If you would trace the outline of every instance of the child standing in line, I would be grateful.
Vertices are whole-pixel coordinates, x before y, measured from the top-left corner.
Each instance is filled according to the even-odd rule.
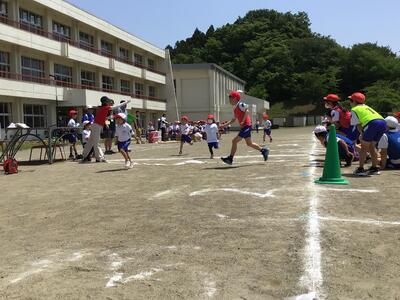
[[[230,121],[224,123],[223,126],[228,126],[238,120],[241,129],[237,137],[233,138],[231,152],[229,156],[221,158],[223,162],[229,165],[232,165],[234,156],[236,154],[237,148],[238,143],[244,139],[245,139],[247,146],[248,146],[259,151],[263,157],[266,162],[268,159],[269,153],[269,149],[266,147],[262,147],[257,144],[253,143],[251,136],[252,124],[248,109],[248,105],[241,101],[240,102],[241,96],[239,92],[231,92],[229,95],[229,99],[230,103],[233,107],[234,114],[234,118]]]
[[[82,163],[87,162],[87,158],[89,157],[89,153],[92,148],[94,148],[95,158],[96,156],[96,162],[107,162],[104,157],[103,151],[101,149],[99,145],[100,136],[102,128],[105,124],[107,118],[110,111],[114,109],[118,109],[121,105],[121,104],[117,106],[113,107],[111,106],[112,100],[105,96],[103,96],[100,101],[101,101],[101,106],[97,109],[96,114],[92,128],[90,137],[87,143],[87,147],[84,148]],[[131,101],[129,100],[126,102],[128,103]]]
[[[361,133],[360,140],[361,138],[361,145],[359,167],[354,171],[354,175],[358,176],[379,175],[380,173],[378,157],[376,146],[385,132],[386,132],[386,123],[381,115],[370,107],[365,105],[366,99],[365,95],[361,93],[355,93],[349,96],[351,108],[351,125],[355,126],[356,125]],[[364,167],[368,151],[371,154],[372,166],[366,171]]]
[[[214,159],[214,155],[213,148],[218,149],[219,147],[219,140],[218,142],[219,136],[219,130],[217,124],[216,124],[214,116],[210,114],[209,116],[208,114],[207,124],[204,130],[206,134],[207,141],[210,154],[210,159]]]
[[[263,137],[263,142],[267,141],[266,140],[266,136],[268,136],[270,140],[271,144],[272,142],[272,137],[271,133],[272,129],[272,123],[269,119],[269,116],[266,114],[264,114],[263,119],[264,120],[263,123],[264,130]]]
[[[78,156],[76,145],[77,139],[78,141],[76,130],[75,130],[80,124],[76,122],[77,114],[79,113],[75,110],[73,109],[69,111],[69,113],[70,119],[68,123],[68,128],[72,128],[69,135],[68,133],[68,138],[70,145],[70,152],[69,159],[75,160]],[[73,154],[74,151],[75,157]]]
[[[127,116],[123,113],[118,113],[118,114],[114,116],[114,118],[117,124],[116,127],[116,132],[117,144],[119,152],[121,153],[125,160],[125,168],[128,169],[133,167],[133,165],[131,159],[129,155],[128,149],[131,142],[131,139],[133,132],[132,128],[126,121]]]
[[[180,148],[179,155],[182,155],[183,145],[186,143],[193,145],[193,142],[191,137],[192,131],[191,127],[192,128],[189,124],[189,120],[187,116],[182,116],[181,121],[180,131],[181,137]]]

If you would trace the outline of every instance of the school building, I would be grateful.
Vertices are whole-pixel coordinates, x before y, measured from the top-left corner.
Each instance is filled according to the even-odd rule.
[[[45,128],[56,123],[56,116],[63,117],[71,106],[81,111],[88,105],[98,106],[100,98],[104,95],[114,99],[117,104],[122,100],[132,100],[128,108],[134,111],[139,110],[142,115],[143,126],[149,121],[155,121],[166,111],[167,99],[169,94],[167,73],[171,73],[170,69],[169,54],[165,51],[62,0],[0,0],[0,124],[2,132],[11,122],[21,122],[35,128]],[[169,85],[172,90],[172,77]]]
[[[215,64],[207,63],[201,64],[175,64],[172,66],[173,70],[176,99],[176,105],[172,100],[168,104],[168,113],[174,115],[177,105],[177,110],[183,115],[188,115],[191,120],[205,120],[210,112],[220,121],[226,121],[232,119],[233,115],[232,106],[230,105],[228,96],[229,92],[236,90],[240,90],[244,91],[246,82],[226,70]],[[268,101],[243,94],[242,98],[249,106],[249,111],[254,125],[257,119],[262,120],[262,116],[269,108],[269,103]],[[233,127],[238,127],[238,124],[234,124]]]

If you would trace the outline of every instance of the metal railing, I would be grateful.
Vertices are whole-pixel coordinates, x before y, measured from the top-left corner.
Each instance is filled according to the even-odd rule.
[[[76,89],[85,90],[92,90],[107,93],[111,93],[123,95],[138,99],[149,100],[161,102],[166,102],[166,99],[162,99],[155,97],[140,94],[124,92],[112,89],[101,88],[93,86],[84,85],[72,83],[64,81],[56,80],[44,77],[39,77],[28,75],[23,74],[6,72],[0,71],[0,78],[4,78],[12,80],[20,81],[37,83],[47,85],[55,85],[60,87]]]
[[[10,26],[42,36],[53,40],[70,44],[72,46],[103,56],[114,59],[121,62],[143,69],[156,73],[160,75],[166,76],[166,73],[157,70],[148,66],[143,65],[136,62],[132,60],[122,57],[117,56],[110,52],[103,49],[98,49],[91,45],[85,42],[79,41],[75,41],[68,37],[58,33],[50,32],[46,31],[41,28],[31,24],[21,21],[20,22],[12,20],[4,16],[0,16],[0,23],[6,24]]]

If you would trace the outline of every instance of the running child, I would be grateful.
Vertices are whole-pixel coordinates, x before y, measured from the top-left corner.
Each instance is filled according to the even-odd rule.
[[[229,165],[233,165],[233,160],[237,150],[238,143],[245,139],[247,146],[260,151],[260,152],[264,159],[264,162],[268,160],[269,153],[269,149],[266,147],[262,147],[257,144],[253,143],[251,136],[252,127],[252,123],[248,109],[248,105],[241,101],[241,94],[238,92],[231,92],[229,95],[229,99],[230,103],[233,107],[234,117],[233,119],[229,121],[224,123],[223,126],[228,126],[238,120],[241,129],[237,137],[234,138],[232,142],[231,154],[227,157],[223,157],[221,158],[223,162]]]
[[[68,128],[72,128],[69,134],[68,133],[68,138],[70,145],[70,152],[69,159],[76,160],[74,159],[78,158],[78,153],[76,147],[76,143],[78,139],[76,131],[76,129],[80,124],[76,122],[77,114],[79,113],[75,110],[73,109],[69,111],[69,113],[70,119],[68,123]],[[75,157],[73,154],[74,151]]]
[[[183,145],[186,143],[193,145],[193,142],[191,137],[192,131],[191,127],[192,128],[189,124],[189,120],[187,116],[182,116],[181,121],[180,130],[181,138],[179,155],[182,155]]]
[[[272,127],[272,123],[269,119],[269,116],[266,114],[264,114],[263,117],[263,126],[264,130],[263,137],[263,142],[267,141],[266,140],[266,136],[268,136],[270,140],[271,144],[272,142],[272,137],[271,133]]]
[[[348,97],[350,100],[350,104],[352,108],[351,113],[351,125],[356,126],[361,134],[360,138],[361,142],[361,146],[359,163],[359,167],[354,171],[354,175],[359,176],[376,175],[380,175],[378,156],[376,148],[377,144],[380,140],[386,131],[386,123],[381,115],[365,104],[366,98],[364,94],[357,92]],[[368,151],[371,154],[372,166],[367,170],[363,169],[367,156]]]
[[[128,169],[133,167],[133,164],[129,155],[128,149],[131,142],[131,138],[133,133],[132,127],[126,121],[127,117],[126,114],[122,113],[118,113],[118,114],[114,116],[114,118],[117,124],[116,125],[116,136],[118,149],[120,153],[121,153],[125,160],[125,168]]]
[[[204,130],[206,134],[206,137],[210,154],[210,159],[214,159],[214,155],[213,148],[218,149],[219,147],[219,140],[218,142],[219,136],[219,129],[215,121],[215,117],[214,116],[210,114],[207,119],[207,125],[206,125]]]
[[[351,112],[347,111],[339,104],[340,100],[339,96],[335,94],[330,94],[323,98],[325,103],[325,108],[327,108],[329,112],[328,113],[328,118],[331,124],[334,124],[338,133],[345,136],[354,142],[358,140],[359,136],[359,132],[357,126],[351,125]]]
[[[118,108],[124,104],[113,107],[111,106],[112,100],[105,96],[100,99],[101,105],[96,111],[96,115],[93,123],[90,137],[86,145],[88,146],[84,148],[82,163],[87,162],[87,159],[92,148],[94,148],[95,158],[96,156],[96,162],[107,162],[104,157],[103,152],[99,145],[99,142],[102,129],[105,124],[107,118],[110,111]],[[131,101],[129,100],[126,102],[128,103]]]

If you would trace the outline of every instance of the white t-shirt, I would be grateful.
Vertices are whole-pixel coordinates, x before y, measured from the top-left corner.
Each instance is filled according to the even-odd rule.
[[[331,116],[332,122],[339,122],[340,118],[340,113],[336,110],[332,110],[331,112]]]
[[[160,128],[166,128],[166,123],[167,125],[166,118],[167,117],[161,117],[160,119],[161,123]]]
[[[180,131],[182,135],[188,135],[190,132],[191,128],[189,124],[181,124],[180,127]]]
[[[132,128],[128,123],[124,123],[121,125],[116,125],[116,131],[115,135],[117,138],[119,142],[124,142],[130,140],[132,136]]]
[[[91,134],[91,130],[83,130],[82,133],[82,137],[83,143],[87,143],[89,139]]]
[[[75,120],[71,118],[68,123],[68,127],[74,128],[79,127],[79,123],[75,123],[77,122]]]
[[[354,126],[360,124],[360,122],[355,112],[353,111],[351,111],[351,125]]]
[[[207,134],[207,142],[209,143],[213,143],[218,142],[218,126],[214,123],[212,124],[207,124],[205,128],[206,136]]]
[[[265,123],[263,125],[265,129],[270,129],[272,126],[272,124],[270,120],[266,120],[262,123]]]
[[[383,134],[383,135],[378,144],[378,149],[388,149],[389,143],[388,138],[386,134]],[[397,129],[393,129],[388,132],[396,132],[399,130]]]

